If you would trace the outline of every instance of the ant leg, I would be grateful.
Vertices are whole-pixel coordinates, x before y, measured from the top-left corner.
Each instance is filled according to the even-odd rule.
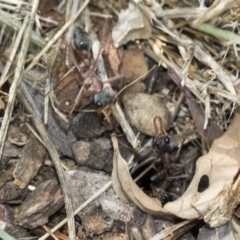
[[[171,186],[171,182],[167,180],[165,180],[161,186],[160,189],[166,190],[167,188]]]
[[[70,68],[67,72],[68,73],[66,73],[59,79],[57,84],[45,94],[45,97],[49,95],[51,92],[56,90],[58,86],[62,83],[65,78],[72,72],[74,67]],[[66,82],[63,87],[67,84]]]
[[[108,104],[107,106],[103,106],[103,107],[99,109],[99,113],[102,113],[104,116],[104,120],[106,120],[108,124],[113,125],[112,122],[111,115],[110,117],[111,113],[111,108],[110,110]]]
[[[114,82],[120,80],[124,78],[124,75],[120,74],[118,75],[107,79],[109,80],[105,81],[103,82],[105,83],[109,83]]]
[[[77,69],[77,74],[76,72],[77,80],[81,83],[83,83],[83,79],[85,78],[83,78],[81,70],[75,57],[71,46],[67,43],[66,42],[66,46],[68,49],[69,58],[73,63],[74,65]]]
[[[180,179],[184,178],[183,179],[190,177],[186,174],[185,175],[181,175],[173,176],[168,177],[168,180],[171,181]]]
[[[157,173],[150,177],[150,180],[153,181],[157,181],[158,179],[162,179],[164,177],[165,171],[164,170],[160,171],[153,167],[157,172]]]
[[[82,96],[82,95],[85,89],[85,85],[82,85],[82,86],[78,94],[76,99],[75,100],[72,108],[67,116],[67,119],[69,119],[69,117],[70,117],[77,106],[78,104],[79,106]]]
[[[178,179],[179,180],[174,180],[173,183],[173,193],[178,196],[180,196],[185,192],[186,188],[186,181]]]

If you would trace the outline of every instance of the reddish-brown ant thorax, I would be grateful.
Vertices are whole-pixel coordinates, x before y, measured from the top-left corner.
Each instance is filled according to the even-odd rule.
[[[82,52],[85,51],[86,53],[91,51],[92,46],[92,42],[91,39],[87,33],[83,28],[77,27],[76,26],[73,37],[73,42],[74,46],[77,50]]]

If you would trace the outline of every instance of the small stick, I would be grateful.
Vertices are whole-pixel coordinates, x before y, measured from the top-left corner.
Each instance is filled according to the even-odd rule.
[[[155,70],[153,69],[157,66],[155,64],[149,71],[143,74],[139,77],[133,81],[129,84],[125,86],[115,95],[114,100],[125,90],[129,87],[134,84],[140,80],[141,80],[145,77],[153,70]]]

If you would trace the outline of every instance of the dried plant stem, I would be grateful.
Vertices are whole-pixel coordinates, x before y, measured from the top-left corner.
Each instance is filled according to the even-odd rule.
[[[13,14],[8,13],[5,11],[0,10],[0,22],[1,22],[12,28],[16,31],[17,31],[21,28],[21,24],[14,19],[13,21]],[[42,47],[43,45],[44,47],[45,42],[43,38],[40,37],[42,36],[37,35],[36,32],[32,31],[30,36],[31,40],[32,41],[36,44]]]
[[[71,16],[71,12],[72,8],[73,0],[68,0],[66,3],[65,18],[65,22],[68,22],[69,21],[71,17],[69,16]]]
[[[230,8],[234,5],[236,5],[240,3],[240,1],[238,0],[215,0],[213,4],[208,8],[206,10],[202,15],[202,16],[197,19],[193,22],[193,26],[196,26],[200,24],[201,23],[211,20],[215,18],[217,18],[225,11]]]
[[[161,18],[172,18],[170,19],[177,18],[186,18],[188,19],[192,17],[200,16],[206,9],[207,8],[182,8],[170,9],[164,10],[161,8],[155,10],[156,12],[156,17]]]
[[[173,113],[171,117],[170,123],[172,123],[176,117],[178,113],[181,106],[182,102],[184,98],[184,95],[181,91],[181,94],[176,104],[175,103],[175,108]]]
[[[17,50],[19,47],[22,37],[23,34],[27,24],[28,20],[28,16],[26,16],[22,25],[22,26],[19,31],[13,46],[11,53],[9,57],[9,61],[7,61],[7,62],[2,73],[0,80],[0,89],[7,80],[7,77],[5,80],[5,78],[7,75],[11,66],[17,51]]]
[[[52,233],[51,233],[49,228],[45,225],[42,226],[42,227],[45,231],[49,233],[51,237],[55,240],[60,240]]]
[[[70,14],[70,16],[69,14],[67,19],[67,11],[66,14],[66,22],[73,18],[74,16],[75,15],[76,15],[78,7],[79,7],[79,1],[72,1],[74,2],[70,1],[73,3],[69,6],[68,5],[70,4],[67,1],[67,7],[71,7]],[[68,29],[68,30],[65,35],[66,39],[68,43],[71,43],[71,41],[73,34],[74,30],[74,26],[72,23]]]
[[[166,239],[170,239],[172,240],[177,239],[183,234],[193,227],[195,224],[196,226],[197,221],[189,220],[185,220],[187,221],[184,221],[174,225],[173,226],[166,229],[157,234],[149,240],[157,240]]]
[[[21,86],[21,92],[19,89],[18,94],[18,96],[20,100],[28,111],[32,114],[32,118],[34,122],[35,126],[40,134],[45,145],[54,164],[58,177],[62,190],[64,194],[64,198],[65,206],[67,214],[69,235],[69,239],[74,240],[75,240],[75,230],[74,217],[71,199],[70,196],[70,191],[68,187],[65,179],[64,172],[62,167],[61,162],[56,149],[48,134],[44,125],[40,118],[40,115],[35,104],[34,103],[24,83],[22,83]]]
[[[136,136],[133,131],[128,122],[118,102],[116,102],[113,107],[113,113],[117,120],[121,126],[129,142],[132,146],[135,149],[139,149],[141,144],[140,145],[140,141],[138,139],[138,135]]]
[[[28,71],[33,68],[38,61],[51,47],[64,33],[75,21],[86,7],[88,5],[89,1],[90,0],[85,0],[84,4],[82,6],[77,12],[74,16],[74,17],[64,24],[64,25],[55,35],[41,51],[33,60],[31,64],[30,64],[26,70],[27,71]]]
[[[22,79],[23,71],[24,67],[24,63],[29,45],[30,41],[30,38],[34,21],[36,15],[39,2],[39,0],[34,0],[33,2],[31,14],[30,16],[28,25],[27,25],[21,48],[19,55],[17,64],[12,84],[9,91],[9,96],[8,103],[6,107],[0,131],[0,160],[2,157],[2,153],[6,136],[7,134],[9,124],[11,119],[14,103],[16,96],[17,91]]]
[[[134,149],[139,149],[140,145],[141,145],[139,139],[138,141],[138,136],[135,135],[124,114],[118,102],[117,102],[113,105],[112,110],[114,115],[121,126],[128,140]],[[96,60],[98,55],[98,68],[99,74],[103,83],[103,90],[108,88],[108,91],[113,91],[109,82],[107,82],[108,78],[105,68],[103,59],[101,54],[99,54],[100,48],[100,43],[97,39],[96,36],[92,36],[95,38],[93,44],[93,54]]]
[[[225,86],[227,90],[235,96],[236,96],[236,92],[233,85],[234,76],[227,74],[224,70],[214,59],[209,53],[199,46],[197,40],[196,42],[194,54],[194,55],[197,59],[211,68],[218,77],[218,78],[224,86]]]

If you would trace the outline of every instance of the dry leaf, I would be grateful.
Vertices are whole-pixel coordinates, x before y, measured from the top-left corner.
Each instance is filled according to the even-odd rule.
[[[129,172],[127,163],[122,157],[119,152],[118,143],[117,139],[115,135],[112,135],[112,140],[114,149],[113,168],[112,178],[113,182],[113,188],[114,190],[122,200],[128,200],[134,203],[142,210],[150,214],[155,215],[161,215],[166,214],[166,212],[162,207],[162,205],[158,199],[149,197],[141,190],[133,180]]]
[[[223,136],[215,140],[212,145],[209,153],[199,158],[197,162],[195,174],[190,185],[184,194],[176,201],[167,203],[164,207],[164,209],[179,217],[187,219],[203,218],[211,227],[216,227],[224,224],[229,221],[237,205],[240,201],[239,181],[239,171],[240,161],[239,157],[240,153],[240,128],[239,124],[240,118],[240,108],[235,109],[235,116],[233,121]]]
[[[116,47],[118,47],[128,42],[128,41],[132,41],[138,39],[147,39],[151,37],[151,27],[149,19],[147,19],[145,15],[143,15],[139,8],[130,2],[129,5],[128,9],[120,11],[119,18],[117,25],[113,28],[112,35],[113,40]]]

